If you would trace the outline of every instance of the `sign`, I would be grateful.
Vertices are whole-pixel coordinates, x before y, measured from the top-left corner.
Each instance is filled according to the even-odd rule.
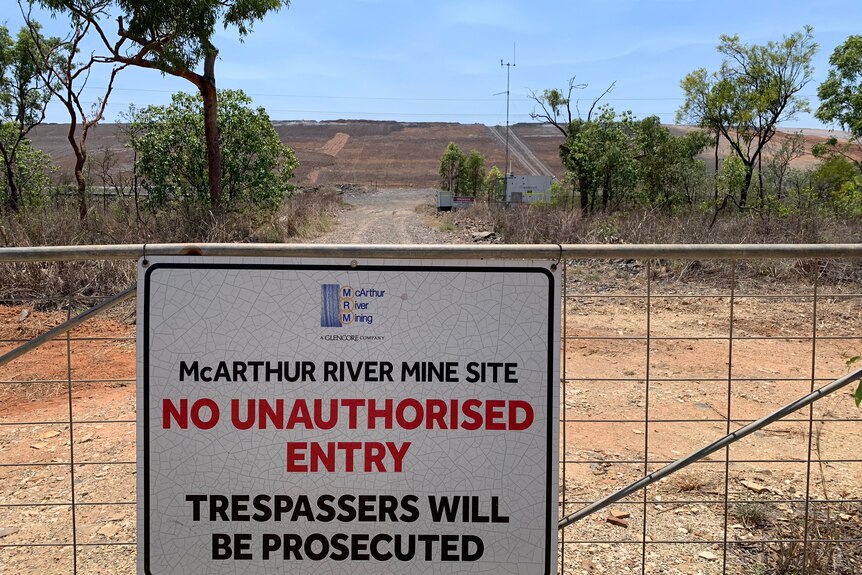
[[[556,573],[559,388],[559,275],[544,262],[500,261],[437,262],[280,260],[255,258],[152,257],[138,269],[138,571],[149,575],[215,573]]]

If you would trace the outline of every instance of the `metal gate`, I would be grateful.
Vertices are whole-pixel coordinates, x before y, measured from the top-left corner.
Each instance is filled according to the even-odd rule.
[[[131,261],[147,254],[376,258],[539,258],[563,265],[559,564],[561,573],[852,573],[862,571],[862,441],[862,418],[848,393],[861,365],[852,361],[862,350],[862,245],[618,246],[555,245],[533,246],[138,245],[0,249],[0,273],[44,270],[82,262],[119,262],[133,270]],[[134,337],[131,287],[117,295],[94,290],[35,297],[13,292],[0,303],[0,466],[0,572],[131,573],[135,568],[135,476]]]

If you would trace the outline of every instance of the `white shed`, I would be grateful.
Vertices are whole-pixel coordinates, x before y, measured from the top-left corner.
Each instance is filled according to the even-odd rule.
[[[551,201],[550,187],[554,178],[551,176],[538,176],[534,175],[524,176],[519,176],[511,175],[506,178],[506,202],[509,204],[532,203],[539,201]]]

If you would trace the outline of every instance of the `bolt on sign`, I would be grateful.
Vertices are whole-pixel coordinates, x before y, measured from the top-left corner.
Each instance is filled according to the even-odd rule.
[[[556,572],[559,385],[559,274],[545,261],[365,261],[241,258],[151,257],[138,268],[138,571],[147,575],[233,573],[479,573],[548,574]]]

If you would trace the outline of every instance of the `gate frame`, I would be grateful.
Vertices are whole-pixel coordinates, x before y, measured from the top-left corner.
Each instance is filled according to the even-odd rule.
[[[130,244],[94,246],[49,246],[0,248],[0,264],[62,261],[117,260],[133,260],[154,255],[190,255],[236,257],[298,258],[397,259],[541,259],[553,261],[555,266],[566,260],[614,260],[625,259],[646,260],[650,265],[656,260],[754,260],[803,259],[822,260],[843,259],[862,260],[862,244],[653,244],[631,245],[580,244],[500,245],[385,245],[251,244]],[[803,407],[810,406],[817,400],[862,378],[862,368],[815,390],[813,369],[811,393],[742,428],[730,433],[730,415],[727,420],[728,432],[725,437],[650,474],[648,457],[644,457],[644,477],[610,495],[560,519],[560,571],[566,569],[562,554],[567,542],[561,533],[567,526],[680,469]],[[123,291],[0,357],[0,366],[48,341],[57,338],[88,319],[113,307],[134,296],[134,286]],[[810,496],[811,439],[814,419],[812,411],[808,417],[809,428],[808,475],[805,499],[806,523],[803,542],[806,555],[811,538],[807,527]],[[73,572],[77,572],[76,564],[79,547],[98,544],[79,543],[74,533],[76,501],[72,484],[72,543],[55,545],[73,546]],[[725,531],[723,573],[727,570],[728,472],[725,468]],[[563,455],[561,459],[561,513],[565,503],[565,432],[561,430]],[[815,310],[814,330],[810,338],[814,343],[818,339],[816,324],[817,287],[815,281],[813,298]],[[641,572],[645,573],[646,523],[644,519],[643,530]],[[39,543],[0,544],[0,549],[8,547],[38,547],[52,544]],[[565,354],[561,354],[561,380],[563,398],[566,385]],[[71,390],[73,381],[69,375],[70,436],[74,427]],[[647,311],[647,363],[649,363],[649,305]],[[566,281],[564,275],[562,312],[565,318]],[[70,443],[72,477],[74,482],[74,450]],[[646,299],[650,301],[650,281],[648,275]],[[565,423],[565,408],[561,405],[561,420]],[[731,347],[734,339],[731,326],[729,337]],[[646,371],[647,399],[650,378]],[[647,499],[645,490],[643,505],[646,511]],[[649,425],[648,417],[642,423]],[[22,425],[14,423],[0,425]]]

